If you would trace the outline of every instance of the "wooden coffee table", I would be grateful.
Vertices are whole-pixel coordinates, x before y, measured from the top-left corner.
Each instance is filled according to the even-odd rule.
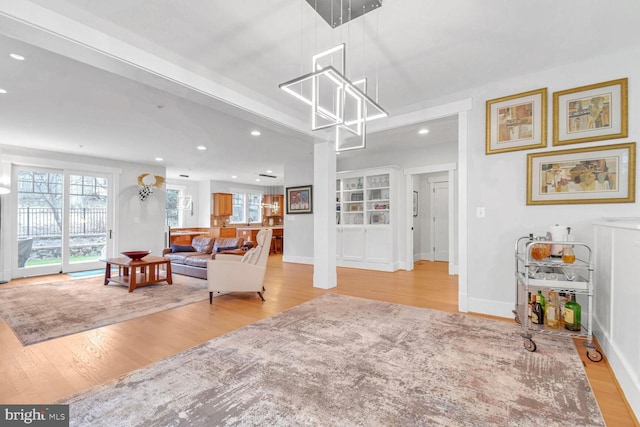
[[[111,282],[122,284],[129,287],[129,292],[133,292],[138,287],[158,283],[165,281],[170,285],[172,284],[172,277],[170,260],[166,258],[155,256],[147,256],[139,260],[134,260],[125,257],[102,259],[101,261],[106,262],[105,277],[104,285],[108,285]],[[112,265],[118,266],[118,275],[114,277],[111,276],[111,271]],[[163,264],[165,267],[164,271],[162,268]]]

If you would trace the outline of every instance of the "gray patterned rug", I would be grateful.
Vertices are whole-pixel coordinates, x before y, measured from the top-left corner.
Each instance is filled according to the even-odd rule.
[[[128,293],[128,287],[112,283],[104,287],[104,277],[100,276],[49,283],[0,288],[0,317],[9,325],[24,346],[116,323],[203,300],[208,298],[207,284],[205,280],[173,274],[173,285],[169,285],[165,282],[138,288],[132,293]]]
[[[68,400],[72,426],[221,426],[225,425],[288,426],[378,426],[383,425],[428,426],[600,426],[604,423],[572,340],[537,335],[538,352],[530,353],[524,349],[516,324],[331,294],[321,297],[198,346],[125,376],[114,382]]]

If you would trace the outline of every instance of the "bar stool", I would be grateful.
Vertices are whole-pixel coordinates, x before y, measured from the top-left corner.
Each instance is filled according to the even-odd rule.
[[[272,236],[271,244],[270,249],[270,253],[277,254],[279,253],[283,253],[283,236]]]

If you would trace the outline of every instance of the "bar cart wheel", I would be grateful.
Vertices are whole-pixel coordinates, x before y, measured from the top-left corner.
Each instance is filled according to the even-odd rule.
[[[525,339],[524,342],[524,347],[527,351],[531,352],[535,352],[537,348],[536,344],[535,343],[532,339]]]
[[[512,310],[512,311],[514,315],[514,320],[517,324],[521,324],[521,319],[520,321],[519,315],[517,310]]]
[[[594,348],[589,348],[586,353],[589,360],[593,362],[600,362],[603,358],[603,357],[602,353],[598,350]]]

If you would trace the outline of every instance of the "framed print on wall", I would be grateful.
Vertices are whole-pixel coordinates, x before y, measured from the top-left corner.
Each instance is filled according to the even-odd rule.
[[[628,112],[627,108],[628,86],[628,78],[615,80],[561,91],[553,93],[553,146],[628,137]]]
[[[492,154],[512,151],[547,147],[547,88],[544,88],[486,101],[486,154]]]
[[[628,203],[635,203],[635,151],[636,143],[630,143],[528,154],[527,159],[527,205],[556,204]]]
[[[297,214],[312,213],[312,185],[306,185],[308,186],[292,187],[286,187],[286,214]]]

